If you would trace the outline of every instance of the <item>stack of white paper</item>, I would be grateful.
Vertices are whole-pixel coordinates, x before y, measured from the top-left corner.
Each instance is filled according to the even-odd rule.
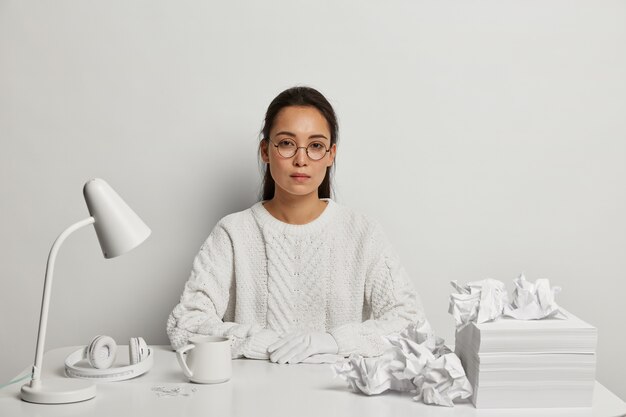
[[[591,407],[595,375],[595,352],[597,337],[596,329],[568,312],[561,309],[566,319],[551,318],[536,320],[519,320],[504,316],[492,322],[479,323],[471,322],[456,333],[455,351],[461,360],[467,376],[474,389],[472,401],[477,408],[578,407]]]

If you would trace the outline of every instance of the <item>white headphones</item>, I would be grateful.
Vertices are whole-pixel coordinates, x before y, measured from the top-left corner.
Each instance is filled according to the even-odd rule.
[[[114,340],[110,337],[101,335],[94,338],[89,345],[75,351],[66,358],[65,365],[66,376],[87,379],[94,379],[100,381],[120,381],[136,377],[141,375],[148,371],[153,365],[153,353],[142,337],[132,338],[129,341],[129,357],[130,365],[108,369],[114,363],[116,354],[117,346]],[[92,368],[76,366],[77,363],[83,359],[87,359]]]

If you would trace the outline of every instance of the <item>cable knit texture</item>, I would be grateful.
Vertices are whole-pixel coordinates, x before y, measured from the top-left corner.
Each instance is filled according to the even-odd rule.
[[[200,249],[178,305],[174,308],[167,322],[167,332],[174,350],[181,347],[194,335],[219,335],[232,337],[232,358],[246,357],[257,359],[268,359],[267,347],[288,332],[296,330],[316,330],[330,333],[336,339],[340,356],[356,353],[366,356],[381,355],[386,346],[381,336],[399,332],[411,323],[425,320],[421,304],[399,259],[377,222],[329,199],[324,199],[328,205],[317,219],[304,225],[287,224],[273,217],[260,201],[247,210],[229,215],[220,220]]]

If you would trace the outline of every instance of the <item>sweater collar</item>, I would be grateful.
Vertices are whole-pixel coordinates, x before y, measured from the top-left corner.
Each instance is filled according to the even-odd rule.
[[[284,233],[294,235],[302,235],[315,234],[323,229],[335,215],[337,208],[336,202],[329,198],[322,198],[320,199],[328,202],[327,206],[321,214],[317,218],[310,222],[302,225],[289,224],[276,219],[262,204],[267,200],[259,201],[251,207],[253,213],[262,230],[267,227],[279,233]]]

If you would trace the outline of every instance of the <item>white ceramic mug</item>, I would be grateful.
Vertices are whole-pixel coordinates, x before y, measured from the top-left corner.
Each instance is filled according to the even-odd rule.
[[[189,339],[189,344],[178,349],[176,353],[178,361],[184,373],[192,382],[201,383],[220,383],[230,380],[232,373],[231,348],[231,341],[228,337],[214,336],[197,336]]]

